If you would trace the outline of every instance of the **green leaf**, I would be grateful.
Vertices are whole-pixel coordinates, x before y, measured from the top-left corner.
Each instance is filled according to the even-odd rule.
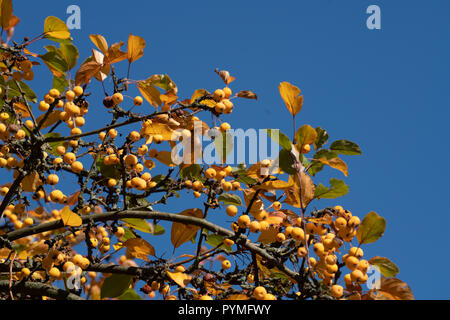
[[[325,158],[328,160],[338,157],[338,153],[330,151],[326,149],[322,149],[322,150],[317,151],[313,157],[315,159]],[[318,161],[312,161],[312,166],[308,169],[308,173],[312,175],[313,176],[319,172],[324,168],[325,164],[322,163]]]
[[[227,205],[235,205],[240,206],[242,205],[242,201],[240,197],[238,195],[227,193],[223,193],[225,194],[221,194],[218,198],[218,201],[223,203]]]
[[[71,43],[62,43],[60,46],[60,52],[62,56],[67,64],[69,70],[75,67],[77,60],[79,57],[79,53],[77,48]]]
[[[60,156],[56,151],[57,147],[62,146],[64,145],[64,141],[58,141],[56,142],[52,142],[48,143],[50,147],[50,149],[46,149],[48,152],[49,153],[55,156]],[[48,133],[43,136],[46,138],[60,138],[62,134],[53,132],[52,133]]]
[[[153,228],[153,235],[157,236],[159,235],[163,235],[165,233],[165,229],[162,226],[158,225],[154,225]]]
[[[123,294],[118,297],[119,300],[142,300],[141,296],[134,291],[134,290],[130,288],[131,289],[127,289]]]
[[[276,142],[285,149],[289,151],[291,151],[292,147],[292,144],[289,138],[283,133],[278,129],[266,129],[267,133],[271,138],[273,140]]]
[[[124,228],[125,233],[124,234],[121,238],[122,242],[125,242],[130,239],[136,238],[136,237],[133,232],[129,229],[128,228]]]
[[[198,164],[192,164],[189,166],[184,168],[180,171],[180,175],[182,179],[199,180],[203,180],[204,182],[204,179],[201,174],[200,175],[202,169],[200,165]]]
[[[69,70],[67,62],[66,62],[62,56],[59,51],[50,51],[43,55],[40,55],[40,57],[45,63],[49,68],[55,76],[60,76],[65,75],[65,72]],[[58,73],[60,74],[62,75],[58,75]]]
[[[119,164],[111,165],[105,165],[103,159],[105,157],[99,157],[97,160],[96,164],[97,168],[102,175],[107,178],[119,179],[121,176],[121,168]]]
[[[301,146],[308,144],[314,144],[316,140],[318,135],[315,129],[313,128],[309,125],[303,125],[303,126],[299,128],[295,134],[295,138],[297,146],[299,146],[299,151],[301,148]]]
[[[101,291],[101,298],[114,298],[118,297],[128,290],[132,280],[132,276],[128,275],[118,274],[112,274],[111,276],[106,278],[103,283]]]
[[[282,170],[286,173],[292,175],[292,174],[296,174],[296,170],[293,167],[295,158],[293,154],[289,151],[285,149],[281,149],[279,153],[279,165]]]
[[[220,246],[221,249],[223,249],[228,252],[232,251],[232,249],[231,247],[224,244],[223,243],[225,237],[217,234],[208,234],[206,238],[206,243],[214,247],[216,247]]]
[[[386,225],[386,220],[382,217],[380,217],[377,213],[373,212],[369,212],[363,220],[357,230],[357,234],[356,235],[358,240],[360,244],[365,244],[372,243],[378,240],[384,233]]]
[[[45,37],[49,39],[54,38],[64,40],[70,38],[70,34],[69,30],[67,26],[63,21],[58,18],[53,16],[50,16],[45,19],[44,25],[44,29]]]
[[[361,155],[362,153],[360,148],[356,143],[346,140],[340,140],[333,142],[330,147],[330,150],[334,151],[341,154],[348,155]]]
[[[31,102],[36,103],[37,101],[37,97],[33,90],[24,82],[22,81],[17,81],[18,85],[17,86],[16,82],[12,79],[7,82],[7,84],[9,87],[9,92],[8,97],[10,98],[17,97],[21,97],[19,86],[24,94],[26,99]],[[3,85],[0,86],[4,87]]]
[[[328,132],[320,127],[318,127],[315,129],[317,133],[317,138],[315,144],[314,142],[314,146],[316,150],[320,149],[323,145],[327,143],[329,137]]]
[[[332,199],[343,196],[347,194],[349,190],[349,188],[345,183],[344,181],[333,178],[331,179],[330,180],[330,187],[326,187],[321,184],[315,188],[314,195],[315,198],[318,199],[324,198],[328,199]]]
[[[65,76],[58,77],[54,76],[53,79],[52,88],[54,88],[61,92],[65,92],[66,89],[69,85],[67,81]]]
[[[152,233],[153,231],[151,224],[144,219],[134,218],[127,218],[123,219],[120,219],[127,224],[127,226],[131,227],[137,230],[147,233]]]
[[[227,132],[225,132],[220,135],[214,139],[214,145],[219,156],[219,159],[224,163],[225,163],[227,155],[232,151],[234,144],[234,136]]]
[[[379,268],[380,273],[386,277],[395,277],[399,272],[399,268],[391,261],[387,258],[378,256],[372,258],[368,261],[370,264]]]

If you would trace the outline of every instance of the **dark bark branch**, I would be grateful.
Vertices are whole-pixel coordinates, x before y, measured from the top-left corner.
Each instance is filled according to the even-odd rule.
[[[61,300],[86,300],[81,297],[45,283],[33,282],[14,282],[11,290],[14,294],[18,294],[36,296],[46,296],[54,299]],[[10,291],[9,284],[9,280],[0,280],[0,292],[4,293],[8,293]]]

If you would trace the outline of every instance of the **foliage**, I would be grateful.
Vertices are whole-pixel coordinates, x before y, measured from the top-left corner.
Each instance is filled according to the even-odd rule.
[[[222,120],[236,109],[239,99],[258,99],[251,90],[232,91],[231,85],[236,79],[226,70],[215,70],[226,86],[211,93],[205,89],[197,89],[191,97],[179,98],[177,84],[166,74],[150,74],[145,80],[133,79],[129,67],[143,57],[147,42],[139,36],[130,34],[126,45],[122,42],[109,44],[102,35],[94,34],[89,37],[95,47],[90,56],[79,62],[79,53],[64,22],[54,16],[45,19],[43,33],[34,38],[8,44],[19,19],[13,15],[11,1],[2,0],[1,25],[8,32],[8,40],[0,47],[0,171],[10,181],[0,187],[0,274],[10,280],[14,291],[0,287],[0,299],[28,299],[32,293],[20,291],[19,283],[42,284],[40,297],[53,298],[49,285],[64,288],[76,296],[94,299],[223,299],[413,299],[410,288],[395,277],[400,269],[387,258],[378,256],[365,261],[360,246],[378,240],[385,231],[385,219],[372,211],[363,219],[338,205],[317,210],[310,209],[312,202],[317,206],[321,198],[334,199],[349,193],[349,188],[342,179],[331,178],[329,187],[311,179],[327,166],[349,175],[348,165],[339,157],[362,154],[356,143],[344,139],[328,143],[329,135],[325,129],[304,124],[296,129],[295,118],[304,106],[300,88],[287,82],[280,83],[279,92],[294,122],[293,140],[277,129],[267,129],[267,133],[281,148],[277,161],[262,159],[248,167],[226,165],[226,159],[233,146],[230,125]],[[178,163],[171,154],[175,146],[173,135],[192,141],[207,134],[211,128],[219,132],[213,144],[222,163],[218,165],[199,164],[195,152]],[[46,68],[54,76],[48,92],[35,94],[30,82]],[[183,208],[182,212],[169,213],[164,209],[173,197],[198,199],[198,208]],[[376,266],[383,276],[380,289],[362,290],[371,265]],[[89,117],[90,106],[101,107],[99,101],[92,101],[94,92],[104,93],[103,108],[105,124]],[[51,42],[40,53],[32,53],[31,46],[41,42]],[[171,243],[164,243],[159,236],[170,229]],[[82,132],[86,121],[95,124],[97,129]],[[127,74],[120,75],[118,63],[127,64]],[[180,247],[193,248],[190,254],[177,254]],[[211,127],[199,118],[210,119],[221,127]],[[219,225],[210,220],[211,215],[224,217]],[[133,91],[142,95],[129,99]],[[167,247],[174,256],[167,258]]]

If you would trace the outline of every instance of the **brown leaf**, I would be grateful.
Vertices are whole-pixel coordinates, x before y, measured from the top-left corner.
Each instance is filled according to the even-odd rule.
[[[381,277],[380,289],[376,289],[375,300],[415,300],[414,296],[409,286],[404,282],[396,278],[389,278]]]
[[[232,77],[228,71],[224,70],[219,71],[218,69],[215,69],[215,71],[222,79],[225,83],[227,85],[234,81],[235,79],[235,77]]]
[[[108,50],[108,44],[105,38],[101,35],[97,34],[92,34],[94,35],[90,35],[89,37],[94,44],[96,45],[99,50],[103,52],[103,54],[106,54]]]
[[[286,198],[283,202],[293,206],[297,208],[301,208],[301,203],[302,201],[305,208],[314,198],[314,193],[315,187],[313,182],[309,175],[301,171],[301,184],[302,198],[300,198],[300,186],[299,181],[297,175],[290,176],[289,180],[294,179],[294,186],[289,188],[286,192]]]
[[[253,99],[257,100],[257,95],[253,92],[248,90],[244,90],[237,93],[236,96],[239,97],[247,99]]]
[[[98,72],[102,69],[102,64],[99,63],[93,60],[92,60],[82,64],[78,70],[75,77],[75,82],[77,85],[84,84],[88,84],[91,78]]]
[[[120,43],[115,43],[109,48],[107,53],[105,54],[104,63],[105,64],[113,64],[121,61],[127,59],[127,52],[123,52],[120,48],[122,47],[124,43],[122,42],[118,42]]]

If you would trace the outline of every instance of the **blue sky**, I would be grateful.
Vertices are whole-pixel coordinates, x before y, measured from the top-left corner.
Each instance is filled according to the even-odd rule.
[[[126,41],[130,32],[144,38],[147,43],[144,57],[132,66],[132,79],[143,79],[155,73],[167,73],[179,87],[179,97],[190,97],[195,89],[204,88],[211,90],[222,87],[224,83],[212,72],[216,68],[227,70],[238,79],[231,86],[237,90],[248,89],[258,93],[258,101],[239,100],[233,113],[225,118],[236,128],[278,128],[291,135],[290,116],[278,92],[278,83],[288,81],[298,86],[304,95],[304,106],[297,118],[297,125],[307,124],[324,128],[329,132],[331,140],[346,139],[357,142],[364,152],[362,157],[344,157],[349,166],[349,177],[345,178],[339,171],[326,170],[318,175],[316,182],[327,183],[330,177],[343,178],[350,187],[349,195],[335,201],[319,201],[317,207],[340,204],[362,218],[368,211],[375,211],[388,220],[385,236],[376,243],[364,246],[367,257],[378,255],[392,259],[400,268],[399,278],[407,282],[418,299],[449,299],[450,274],[446,271],[450,262],[450,252],[447,247],[447,229],[450,222],[448,192],[449,170],[445,159],[449,157],[447,123],[450,114],[447,96],[450,70],[450,2],[443,0],[419,1],[339,0],[295,1],[171,1],[170,5],[163,1],[112,2],[108,1],[31,1],[14,1],[15,14],[23,20],[17,28],[15,38],[18,42],[24,36],[34,37],[42,31],[44,18],[51,15],[67,20],[66,8],[73,3],[81,7],[81,30],[72,30],[73,41],[79,48],[81,61],[88,56],[93,45],[87,37],[91,34],[103,34],[109,42]],[[381,30],[367,30],[366,25],[366,7],[375,3],[381,7]],[[48,88],[49,81],[35,81],[35,91],[42,95]],[[104,114],[101,104],[91,104],[92,113]],[[185,203],[177,202],[170,209],[181,211]],[[36,44],[33,51],[43,52],[42,44]],[[99,83],[95,83],[92,91],[100,91]],[[86,128],[96,125],[88,122]]]

